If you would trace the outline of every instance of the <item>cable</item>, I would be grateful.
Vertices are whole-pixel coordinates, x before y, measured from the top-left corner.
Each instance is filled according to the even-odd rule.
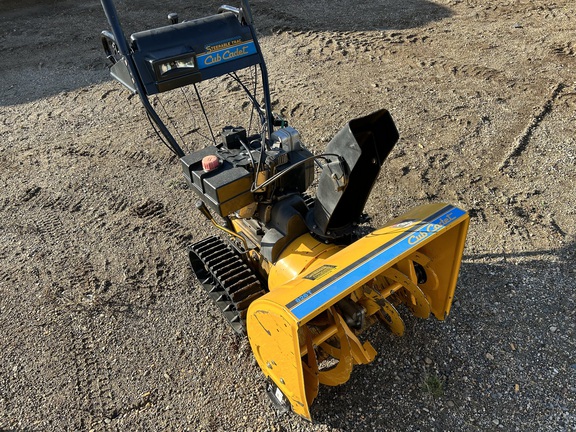
[[[212,129],[201,97],[197,86],[195,82],[193,85],[199,102],[201,108],[207,124],[209,130],[212,137],[213,142],[215,146],[217,145],[216,141],[215,136]]]
[[[184,96],[185,99],[190,111],[193,121],[194,128],[190,132],[196,133],[203,138],[209,141],[211,139],[204,134],[198,131],[201,129],[198,127],[196,117],[194,116],[194,112],[191,106],[191,104],[187,95],[183,88],[179,88]]]
[[[256,65],[254,65],[252,69],[253,69],[253,79],[254,85],[253,96],[255,100],[257,97],[257,92],[258,74],[256,69]],[[251,130],[252,124],[255,108],[253,105],[250,114],[250,116],[248,129],[249,133]]]
[[[242,140],[239,140],[240,143],[244,148],[247,152],[252,164],[252,166],[255,166],[255,162],[253,157],[251,153],[251,151],[247,144]]]
[[[309,161],[319,159],[324,159],[329,161],[328,157],[335,157],[339,160],[342,165],[343,159],[340,155],[331,153],[325,153],[327,154],[314,155],[296,163],[288,168],[284,170],[277,173],[259,185],[256,185],[257,175],[250,192],[254,192],[258,190],[266,187],[270,184],[278,180],[282,176],[293,170],[303,164]]]
[[[233,72],[228,74],[231,78],[235,80],[242,88],[245,92],[251,101],[253,105],[256,109],[259,115],[261,123],[265,123],[266,121],[264,114],[264,110],[262,109],[260,105],[250,91],[238,76],[236,73],[237,72]]]
[[[147,117],[153,129],[157,136],[164,145],[173,153],[178,157],[178,153],[168,144],[164,138],[160,133],[157,128],[150,115],[147,111],[146,113]]]
[[[157,95],[155,99],[160,105],[162,108],[167,118],[170,122],[173,128],[176,132],[180,138],[182,144],[185,144],[184,139],[174,121],[173,121],[171,116],[170,116],[161,100]]]
[[[260,150],[260,156],[258,164],[256,168],[255,178],[254,182],[252,186],[252,191],[257,190],[256,185],[261,167],[265,160],[265,153],[264,149],[268,149],[268,146],[266,145],[265,132],[268,124],[265,120],[262,124],[260,136],[261,137]]]

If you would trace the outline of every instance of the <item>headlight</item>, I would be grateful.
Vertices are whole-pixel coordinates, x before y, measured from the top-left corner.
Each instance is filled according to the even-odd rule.
[[[196,66],[195,58],[193,56],[178,59],[165,61],[159,64],[158,70],[161,76],[163,76],[173,70],[178,69],[194,69]]]
[[[187,76],[198,72],[196,57],[195,53],[191,52],[181,54],[168,57],[163,56],[160,58],[156,57],[148,58],[147,60],[151,66],[156,82],[166,81],[170,81],[177,78]]]

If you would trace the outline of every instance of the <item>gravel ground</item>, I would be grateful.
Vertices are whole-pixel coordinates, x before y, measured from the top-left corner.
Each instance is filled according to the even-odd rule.
[[[472,220],[453,309],[446,322],[408,318],[406,336],[399,339],[376,327],[366,336],[380,353],[373,364],[356,368],[349,383],[335,388],[323,387],[312,409],[312,425],[292,415],[277,416],[263,393],[263,379],[246,341],[234,336],[187,269],[185,246],[214,232],[196,213],[177,162],[156,140],[137,101],[109,79],[97,35],[108,26],[97,0],[3,0],[0,6],[0,294],[0,431],[118,430],[293,431],[486,431],[576,431],[576,297],[574,267],[576,236],[576,138],[576,7],[572,1],[524,1],[426,0],[351,2],[321,0],[316,2],[254,0],[252,4],[270,74],[274,109],[286,115],[312,150],[318,153],[346,121],[382,107],[391,111],[402,137],[387,161],[366,208],[376,227],[415,205],[437,201],[451,202],[470,211]],[[219,3],[175,0],[168,5],[150,0],[117,3],[128,32],[164,24],[166,12],[176,11],[186,19],[214,12]],[[202,88],[208,110],[222,127],[245,108],[231,101],[238,90],[219,80]],[[190,150],[206,144],[196,136],[185,137]],[[187,127],[196,120],[177,118]]]

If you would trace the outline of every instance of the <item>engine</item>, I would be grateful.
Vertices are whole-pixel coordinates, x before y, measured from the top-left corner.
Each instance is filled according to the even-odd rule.
[[[184,175],[188,183],[204,202],[210,208],[223,218],[236,212],[244,218],[253,217],[266,224],[270,219],[270,206],[286,195],[303,194],[311,184],[314,178],[314,168],[313,155],[302,145],[299,134],[294,128],[286,127],[272,133],[272,142],[270,146],[265,145],[260,135],[247,136],[245,128],[239,127],[225,127],[222,132],[222,143],[217,146],[210,146],[187,155],[181,159]]]

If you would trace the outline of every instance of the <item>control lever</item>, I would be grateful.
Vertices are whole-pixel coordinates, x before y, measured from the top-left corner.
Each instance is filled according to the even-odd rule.
[[[245,249],[239,252],[246,253],[248,250],[248,245],[245,238],[240,235],[217,223],[213,217],[203,201],[199,200],[196,203],[196,209],[200,211],[215,227],[225,232],[231,236],[241,241]]]
[[[196,202],[196,209],[200,211],[208,220],[209,221],[214,223],[214,220],[210,212],[206,206],[204,202],[199,200],[199,201]]]

